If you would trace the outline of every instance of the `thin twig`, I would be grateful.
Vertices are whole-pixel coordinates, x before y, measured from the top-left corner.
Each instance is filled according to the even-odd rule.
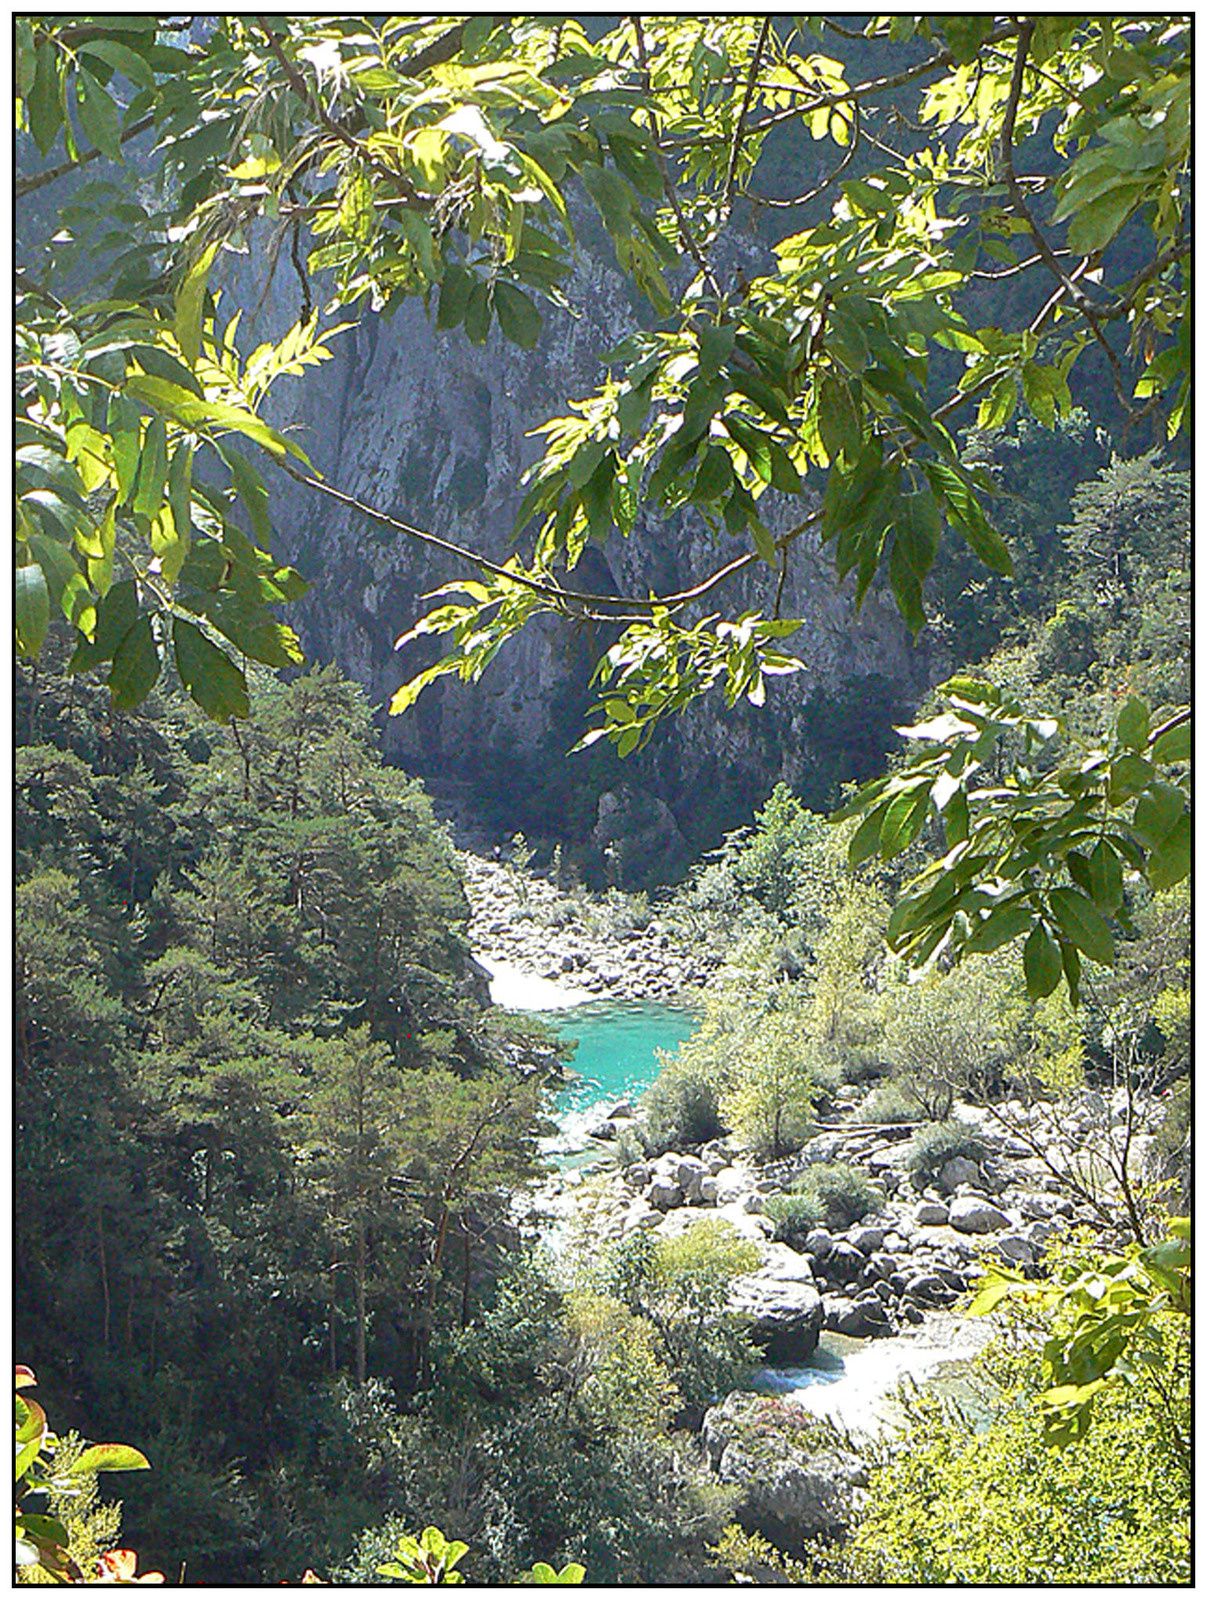
[[[771,15],[764,16],[751,61],[749,74],[734,133],[721,209],[722,217],[728,216],[731,207],[745,121],[752,101],[755,85],[771,23]]]
[[[48,185],[63,176],[94,161],[104,153],[99,148],[93,147],[73,159],[65,161],[38,174],[16,179],[14,185],[14,196],[19,199]],[[148,114],[129,126],[119,137],[123,144],[151,128],[156,120],[154,114]]]
[[[790,199],[781,199],[759,196],[749,196],[753,203],[767,208],[796,208],[810,203],[818,198],[837,181],[853,159],[861,140],[860,117],[859,107],[856,103],[852,108],[852,133],[849,145],[840,162],[829,175],[806,193]]]
[[[707,259],[686,219],[662,146],[658,119],[652,107],[653,99],[646,46],[640,16],[633,15],[631,21],[634,31],[637,54],[651,106],[648,113],[655,155],[665,194],[674,214],[681,243],[698,267],[718,299],[723,299],[722,293]]]

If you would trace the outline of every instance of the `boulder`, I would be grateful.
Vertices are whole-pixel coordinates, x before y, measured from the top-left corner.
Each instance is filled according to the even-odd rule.
[[[655,1226],[662,1214],[640,1197],[633,1200],[621,1218],[621,1230],[625,1235],[638,1229]]]
[[[862,1338],[881,1336],[893,1332],[891,1319],[881,1299],[870,1291],[866,1298],[860,1298],[841,1310],[834,1323],[835,1331],[850,1337]]]
[[[947,1306],[954,1297],[954,1291],[937,1273],[918,1273],[908,1280],[903,1291],[904,1295],[911,1300],[924,1305]]]
[[[827,1259],[827,1271],[830,1277],[838,1282],[856,1281],[866,1264],[866,1259],[860,1251],[845,1240],[835,1244]]]
[[[717,1186],[717,1205],[726,1205],[737,1201],[744,1196],[753,1192],[755,1180],[753,1174],[747,1169],[732,1165],[728,1165],[715,1174]]]
[[[847,1242],[867,1257],[881,1249],[885,1238],[885,1229],[866,1224],[851,1228],[846,1235]]]
[[[953,1156],[943,1166],[940,1173],[940,1185],[945,1192],[952,1194],[962,1183],[977,1184],[981,1181],[980,1170],[976,1163],[967,1157],[961,1156]]]
[[[718,1187],[715,1177],[708,1175],[700,1180],[699,1188],[697,1197],[700,1204],[707,1205],[715,1205],[718,1197]]]
[[[989,1201],[969,1195],[956,1197],[950,1208],[949,1219],[951,1226],[960,1232],[981,1234],[1001,1231],[1011,1226],[1009,1217]]]
[[[729,1308],[751,1318],[751,1337],[773,1363],[792,1364],[805,1360],[816,1348],[823,1321],[823,1309],[810,1264],[804,1256],[782,1243],[765,1244],[762,1264],[757,1271],[736,1280],[731,1286]]]
[[[711,1176],[705,1163],[697,1157],[688,1155],[678,1157],[675,1172],[675,1178],[685,1197],[688,1202],[700,1200],[702,1180]]]
[[[824,1228],[815,1228],[808,1233],[804,1242],[804,1248],[809,1254],[819,1258],[824,1258],[828,1256],[834,1245],[834,1239],[832,1234]]]
[[[683,1200],[683,1193],[678,1184],[668,1177],[656,1174],[651,1180],[645,1191],[645,1198],[650,1205],[660,1211],[667,1211],[682,1204]]]
[[[836,1430],[791,1401],[771,1396],[735,1392],[705,1414],[700,1437],[712,1469],[721,1483],[739,1487],[743,1496],[736,1510],[741,1522],[786,1548],[795,1548],[808,1539],[841,1537],[858,1508],[859,1492],[867,1483],[866,1467]]]
[[[741,1204],[731,1203],[724,1205],[717,1204],[717,1215],[727,1221],[741,1237],[761,1244],[768,1239],[775,1229],[771,1219],[761,1214],[749,1212]]]
[[[1010,1233],[995,1239],[992,1252],[1008,1263],[1020,1266],[1032,1266],[1036,1258],[1034,1245],[1031,1240],[1018,1233]]]
[[[935,1226],[947,1224],[949,1215],[948,1206],[940,1202],[922,1199],[915,1207],[913,1213],[913,1221],[920,1226]]]

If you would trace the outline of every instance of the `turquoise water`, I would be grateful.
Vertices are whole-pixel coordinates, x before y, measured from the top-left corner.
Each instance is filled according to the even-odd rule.
[[[660,1069],[657,1051],[673,1051],[695,1030],[696,1017],[682,1009],[651,1002],[599,1001],[556,1012],[538,1013],[562,1038],[577,1041],[577,1048],[569,1064],[576,1080],[557,1097],[559,1111],[581,1110],[602,1100],[618,1100],[636,1096],[652,1082]]]

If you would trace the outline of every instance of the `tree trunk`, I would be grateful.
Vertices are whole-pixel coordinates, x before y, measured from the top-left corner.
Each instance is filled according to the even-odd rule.
[[[331,1269],[330,1278],[328,1327],[329,1333],[329,1350],[330,1370],[333,1377],[337,1374],[336,1296],[337,1292],[336,1267],[333,1262]]]
[[[461,1311],[461,1326],[464,1330],[468,1325],[470,1317],[470,1302],[471,1272],[472,1266],[470,1233],[467,1227],[463,1233],[463,1261]]]
[[[111,1302],[103,1218],[103,1212],[97,1211],[97,1227],[99,1247],[99,1260],[103,1301],[103,1322],[102,1333],[104,1350],[108,1351],[110,1342]]]
[[[366,1233],[364,1221],[362,1216],[357,1223],[356,1248],[356,1328],[355,1373],[357,1387],[363,1387],[366,1377]]]

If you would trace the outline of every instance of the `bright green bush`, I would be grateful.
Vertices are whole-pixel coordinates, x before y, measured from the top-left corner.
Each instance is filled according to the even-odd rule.
[[[883,1192],[860,1170],[844,1162],[822,1162],[812,1166],[792,1184],[792,1195],[803,1197],[813,1209],[816,1221],[823,1222],[828,1226],[840,1228],[852,1225],[879,1208],[884,1202]]]
[[[697,1063],[676,1061],[665,1068],[644,1095],[644,1139],[648,1154],[655,1155],[719,1137],[725,1130],[720,1117],[717,1088],[714,1078]]]
[[[965,1123],[952,1119],[927,1125],[917,1130],[911,1142],[908,1157],[909,1170],[917,1177],[927,1182],[936,1182],[946,1162],[957,1156],[979,1161],[986,1155],[986,1146],[974,1130]]]
[[[1189,1361],[1188,1319],[1170,1315],[1163,1330],[1165,1360],[1159,1385],[1141,1371],[1133,1383],[1113,1385],[1098,1396],[1095,1425],[1082,1440],[1061,1450],[1045,1443],[1037,1393],[1045,1387],[1039,1347],[998,1342],[986,1353],[983,1403],[991,1414],[978,1422],[927,1394],[905,1401],[906,1426],[889,1458],[873,1468],[864,1511],[842,1549],[815,1552],[823,1581],[863,1585],[999,1585],[1184,1584],[1190,1580]]]
[[[765,1213],[775,1224],[774,1239],[798,1249],[802,1248],[806,1237],[821,1221],[818,1205],[814,1199],[804,1194],[786,1193],[772,1196],[765,1204]]]
[[[897,1081],[889,1079],[875,1087],[867,1097],[860,1109],[860,1114],[865,1121],[887,1125],[899,1123],[916,1122],[919,1114],[916,1101],[906,1093]]]

